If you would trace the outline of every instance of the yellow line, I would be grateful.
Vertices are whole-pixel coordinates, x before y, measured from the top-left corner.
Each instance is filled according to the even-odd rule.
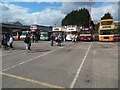
[[[9,74],[0,72],[1,75],[3,75],[15,78],[26,81],[34,83],[45,86],[52,88],[63,88],[65,87],[61,87],[59,86],[53,85],[46,83],[41,82],[34,80],[26,78],[24,78],[22,77]]]

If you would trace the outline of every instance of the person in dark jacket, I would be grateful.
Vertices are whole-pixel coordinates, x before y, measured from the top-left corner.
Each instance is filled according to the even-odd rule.
[[[26,47],[26,51],[27,53],[29,49],[31,52],[30,46],[31,48],[31,40],[28,34],[26,34],[26,36],[24,40]]]
[[[7,37],[4,33],[3,38],[4,48],[7,48],[8,46],[7,41]]]
[[[52,41],[54,41],[54,37],[53,34],[51,34],[50,39],[50,46],[53,46],[54,42]]]

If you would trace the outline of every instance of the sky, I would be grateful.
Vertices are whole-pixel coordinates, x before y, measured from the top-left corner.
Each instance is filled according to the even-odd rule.
[[[54,2],[56,1],[48,2],[47,1],[41,2],[34,2],[30,0],[27,0],[25,1],[3,2],[1,0],[0,5],[0,16],[3,18],[0,18],[0,22],[9,22],[18,21],[23,24],[26,25],[31,25],[36,24],[40,25],[51,26],[55,24],[58,26],[62,25],[61,24],[62,19],[69,13],[74,10],[77,10],[83,8],[88,8],[86,9],[90,10],[90,3],[88,2]],[[94,22],[95,23],[99,22],[101,18],[105,13],[110,12],[113,17],[116,20],[114,21],[118,21],[118,3],[116,2],[102,2],[102,0],[99,2],[92,2],[91,15],[91,17]]]

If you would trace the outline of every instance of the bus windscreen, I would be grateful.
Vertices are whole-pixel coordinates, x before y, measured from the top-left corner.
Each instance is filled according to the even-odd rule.
[[[69,32],[66,34],[76,34],[78,32]]]
[[[114,34],[113,30],[100,30],[100,35],[113,35]]]
[[[53,32],[54,35],[58,35],[63,33],[62,32]]]
[[[102,24],[100,25],[112,25],[113,21],[104,21],[100,23]]]
[[[81,33],[79,34],[88,34],[92,33],[88,30],[83,30],[79,32]]]

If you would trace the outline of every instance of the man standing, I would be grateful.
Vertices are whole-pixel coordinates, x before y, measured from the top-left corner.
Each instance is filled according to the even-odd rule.
[[[4,48],[7,48],[8,46],[7,42],[7,38],[5,34],[4,34],[3,38]]]
[[[31,52],[30,46],[31,48],[31,40],[29,36],[28,35],[27,33],[26,36],[24,40],[26,47],[26,51],[27,53],[29,49]]]
[[[54,42],[53,44],[54,38],[53,34],[51,34],[50,39],[50,45],[53,46]]]
[[[32,40],[33,44],[35,40],[35,36],[33,35],[32,35]]]
[[[12,46],[13,42],[13,36],[11,35],[9,40],[10,46],[10,48],[13,48],[13,44]]]
[[[58,37],[58,46],[61,46],[62,38],[61,34],[59,34]]]

